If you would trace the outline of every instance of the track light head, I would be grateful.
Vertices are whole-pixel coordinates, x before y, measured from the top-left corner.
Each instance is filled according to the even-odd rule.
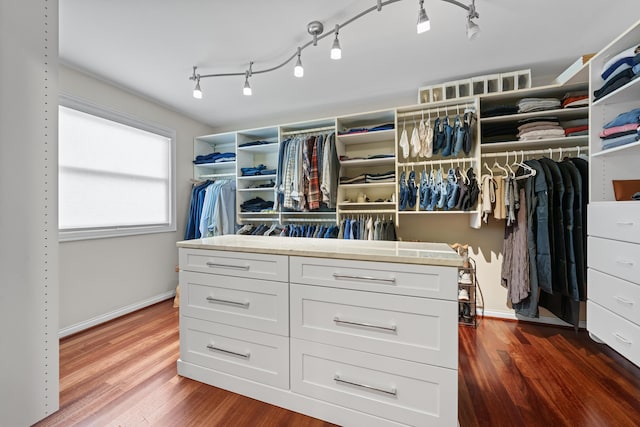
[[[300,78],[304,76],[304,69],[301,62],[301,49],[302,48],[298,47],[297,60],[296,64],[294,68],[294,76]]]
[[[469,40],[474,40],[478,35],[480,31],[480,27],[474,22],[469,18],[467,19],[466,32],[467,36]]]
[[[420,34],[430,30],[430,21],[427,15],[423,5],[424,0],[419,0],[419,14],[417,24],[417,33]]]
[[[341,59],[341,49],[338,37],[339,25],[336,25],[335,32],[335,37],[330,54],[330,58],[334,60],[338,60]]]
[[[196,78],[196,85],[193,91],[193,97],[197,99],[202,99],[203,95],[203,94],[200,87],[200,79],[199,74]]]
[[[250,75],[250,71],[247,71],[245,74],[245,81],[243,89],[243,95],[247,96],[251,96],[252,94],[252,90],[248,79]]]

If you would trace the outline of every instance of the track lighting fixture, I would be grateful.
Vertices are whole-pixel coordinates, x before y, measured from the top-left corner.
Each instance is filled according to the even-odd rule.
[[[200,86],[200,79],[198,75],[196,82],[196,85],[193,91],[193,97],[197,99],[202,99],[203,95]]]
[[[471,6],[469,4],[468,11],[466,29],[466,33],[469,40],[472,40],[476,38],[480,31],[480,27],[476,23],[471,20],[479,17],[479,16],[475,8],[475,0],[472,0]]]
[[[304,76],[304,69],[301,62],[301,50],[299,46],[298,48],[297,57],[297,61],[295,66],[294,69],[294,76],[300,78]]]
[[[249,78],[252,74],[252,66],[253,62],[250,62],[249,68],[245,73],[245,81],[243,89],[243,95],[247,96],[251,96],[252,94],[252,89],[249,83]]]
[[[335,37],[330,54],[330,58],[334,60],[338,60],[342,57],[341,53],[341,49],[338,37],[339,29],[339,25],[336,25],[335,30]]]
[[[424,0],[419,0],[419,12],[417,24],[417,33],[420,34],[430,30],[430,21],[423,6]]]
[[[193,97],[199,99],[204,97],[200,87],[200,78],[218,77],[245,76],[245,81],[242,93],[247,96],[252,95],[252,90],[248,79],[254,74],[268,73],[279,69],[297,58],[294,69],[294,76],[303,78],[304,72],[301,60],[301,51],[312,45],[316,47],[318,42],[332,33],[328,32],[323,34],[324,26],[320,21],[312,21],[307,26],[307,32],[313,39],[298,47],[295,53],[279,64],[269,68],[253,71],[252,66],[253,62],[250,62],[249,69],[245,72],[240,72],[205,74],[196,73],[196,66],[193,67],[193,72],[189,79],[195,82]],[[354,16],[340,24],[336,24],[333,34],[335,35],[330,54],[331,59],[341,59],[341,49],[338,36],[339,30],[373,11],[381,11],[383,7],[403,0],[377,0],[375,5]],[[479,18],[479,14],[476,10],[474,0],[468,6],[461,3],[457,0],[438,0],[457,6],[467,11],[466,20],[466,34],[470,40],[474,39],[480,31],[478,24],[472,20]],[[429,32],[430,22],[424,7],[424,0],[419,0],[419,9],[417,25],[417,33]]]

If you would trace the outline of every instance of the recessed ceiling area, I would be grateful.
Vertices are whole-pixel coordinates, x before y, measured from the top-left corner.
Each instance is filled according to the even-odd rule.
[[[531,68],[534,84],[547,84],[581,55],[598,51],[636,21],[636,5],[636,0],[618,0],[613,8],[609,2],[576,0],[515,1],[511,0],[475,0],[481,31],[476,39],[469,41],[465,33],[466,10],[440,0],[425,0],[424,6],[431,21],[431,31],[416,34],[419,0],[404,0],[385,6],[340,30],[341,60],[331,60],[329,55],[334,37],[327,37],[303,51],[304,78],[293,76],[295,61],[272,73],[254,75],[251,79],[253,96],[242,96],[244,76],[201,79],[203,99],[193,99],[192,66],[198,66],[199,74],[244,72],[252,60],[254,69],[270,68],[286,59],[311,38],[306,29],[309,22],[317,20],[324,24],[325,32],[332,32],[334,27],[377,3],[372,0],[329,0],[313,2],[294,0],[252,1],[157,1],[59,0],[61,62],[148,98],[219,130],[238,129],[324,117],[417,103],[417,87],[471,76]]]

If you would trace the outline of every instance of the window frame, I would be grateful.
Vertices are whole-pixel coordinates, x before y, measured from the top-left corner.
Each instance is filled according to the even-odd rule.
[[[63,230],[58,227],[58,242],[131,236],[159,233],[173,232],[177,231],[176,218],[176,135],[176,131],[162,126],[107,107],[96,104],[81,98],[66,94],[60,94],[58,98],[58,106],[75,110],[124,125],[159,135],[170,139],[169,156],[170,154],[169,169],[169,220],[168,224],[156,225],[147,225],[141,224],[129,226],[112,226],[78,229]],[[58,166],[58,175],[61,172]]]

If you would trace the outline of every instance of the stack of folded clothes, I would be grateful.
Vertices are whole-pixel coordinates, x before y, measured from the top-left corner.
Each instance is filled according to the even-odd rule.
[[[384,183],[395,182],[395,170],[391,170],[383,173],[369,173],[365,174],[365,183]]]
[[[339,135],[345,135],[363,133],[374,132],[378,131],[394,129],[395,125],[394,123],[386,123],[367,128],[363,127],[359,127],[347,129],[345,129],[339,132]]]
[[[517,128],[517,124],[512,122],[507,122],[503,123],[487,123],[482,125],[482,139],[481,143],[484,144],[513,141],[517,139],[518,130]]]
[[[575,108],[588,106],[588,93],[585,89],[585,91],[578,91],[570,92],[566,93],[562,99],[561,104],[561,108]]]
[[[520,141],[525,141],[554,138],[560,138],[565,136],[565,130],[560,125],[557,117],[550,117],[537,117],[520,120],[518,128],[519,132],[517,136]]]
[[[640,45],[635,45],[621,52],[608,60],[603,66],[601,76],[603,82],[603,86],[594,92],[594,102],[619,88],[625,85],[640,75]]]
[[[603,129],[599,136],[602,140],[602,149],[604,150],[628,144],[640,140],[640,107],[620,114],[613,120],[603,126]]]
[[[214,152],[206,155],[198,155],[193,162],[195,164],[206,164],[215,163],[230,162],[235,161],[236,157],[235,153],[231,152],[222,153],[218,152]]]
[[[485,118],[488,117],[493,117],[505,115],[510,115],[518,113],[518,107],[515,105],[511,105],[499,104],[501,105],[496,105],[484,107],[481,113],[481,117]]]
[[[243,202],[240,206],[242,212],[258,212],[271,211],[273,208],[273,201],[266,201],[259,197],[254,198]]]
[[[581,136],[588,135],[589,131],[588,118],[580,118],[561,122],[560,125],[564,128],[565,136],[569,137],[574,136]]]
[[[260,164],[254,167],[242,167],[241,170],[242,176],[249,176],[268,175],[272,175],[276,174],[276,169],[268,169],[264,164]]]
[[[556,98],[522,98],[517,104],[519,113],[525,113],[530,112],[551,110],[560,108],[561,104],[560,100]]]
[[[364,174],[360,174],[360,175],[353,177],[351,177],[341,176],[339,180],[341,185],[342,184],[361,184],[366,182],[366,175]]]

